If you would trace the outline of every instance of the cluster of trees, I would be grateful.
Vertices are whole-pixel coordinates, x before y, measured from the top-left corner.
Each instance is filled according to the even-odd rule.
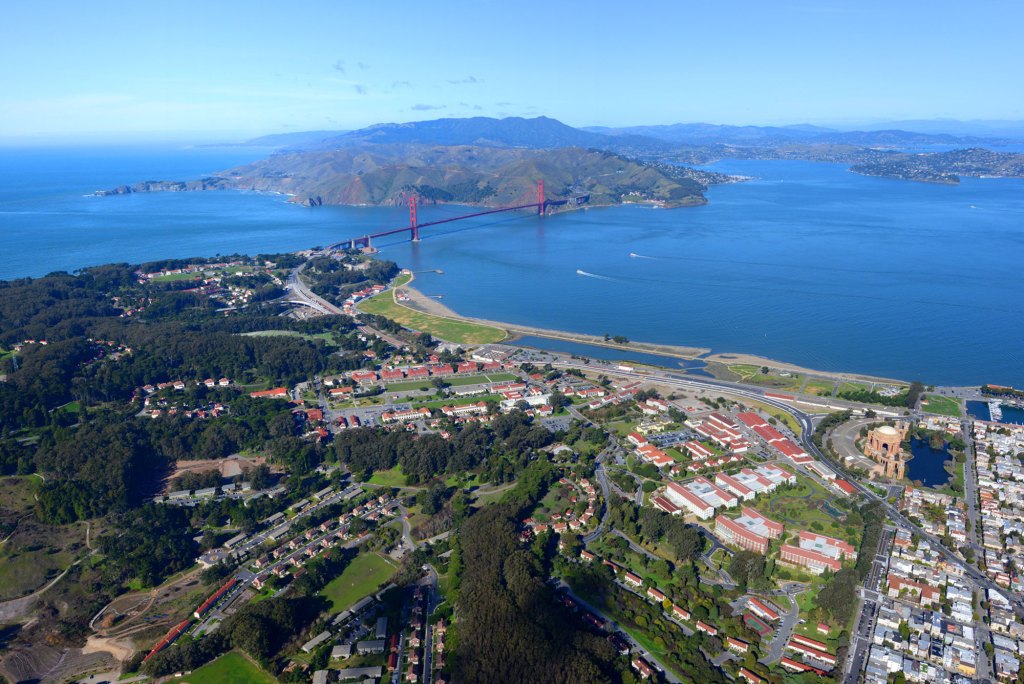
[[[133,578],[139,579],[144,586],[156,586],[169,576],[192,565],[196,559],[198,547],[192,537],[192,528],[189,524],[188,514],[180,507],[155,505],[151,504],[119,516],[114,520],[115,528],[111,533],[100,536],[99,547],[106,557],[104,568],[107,578],[112,584],[123,585]]]
[[[748,587],[761,590],[769,588],[772,584],[768,578],[769,572],[764,555],[747,550],[742,550],[735,553],[730,560],[728,571],[731,577],[743,588]]]
[[[158,654],[141,668],[143,673],[156,677],[195,669],[232,648],[241,650],[268,669],[272,669],[271,662],[284,646],[313,621],[326,606],[325,599],[304,596],[294,598],[276,597],[257,602],[250,602],[222,623],[218,630],[197,640],[184,641]]]
[[[612,529],[620,530],[627,535],[641,541],[659,543],[663,541],[672,549],[678,562],[688,563],[698,559],[704,549],[705,541],[695,526],[687,525],[681,518],[675,517],[651,507],[638,507],[632,502],[612,493],[610,502],[609,523]]]
[[[311,260],[303,273],[311,282],[311,289],[318,295],[331,299],[344,296],[348,292],[366,284],[386,284],[401,271],[393,261],[376,260],[360,263],[358,268],[353,268],[351,264],[328,257],[318,257]]]
[[[462,681],[485,682],[530,682],[543,681],[574,682],[619,681],[620,677],[612,665],[615,655],[609,643],[598,636],[582,631],[560,607],[545,580],[541,560],[529,549],[520,546],[514,508],[496,504],[475,512],[462,526],[458,540],[463,565],[457,609],[459,616],[458,657],[455,661],[455,679]]]
[[[482,471],[487,479],[504,482],[511,480],[529,464],[535,450],[551,443],[554,438],[550,432],[521,412],[514,412],[496,417],[488,428],[472,422],[447,441],[437,435],[415,436],[406,432],[384,432],[367,428],[345,431],[335,436],[334,447],[338,459],[360,475],[379,470],[387,470],[399,464],[409,484],[423,482],[441,474],[455,472]]]
[[[871,568],[886,519],[885,511],[880,501],[872,501],[859,508],[859,515],[863,522],[863,534],[856,564],[851,568],[845,567],[830,577],[822,587],[815,599],[815,605],[825,611],[839,624],[846,624],[850,618],[856,603],[856,588],[867,576]]]
[[[700,633],[688,636],[663,614],[665,606],[655,605],[613,583],[610,570],[604,565],[579,564],[567,579],[575,591],[612,618],[629,632],[644,634],[662,654],[666,665],[688,682],[700,682],[710,684],[728,682],[727,677],[710,662],[704,652],[714,656],[721,650],[721,639]],[[681,605],[686,605],[697,619],[714,619],[704,602],[680,600]],[[717,612],[717,603],[711,601],[710,606]],[[744,632],[737,630],[731,634],[743,636]]]
[[[47,479],[39,491],[37,515],[43,522],[64,524],[113,512],[124,512],[155,493],[173,461],[178,459],[223,457],[244,448],[265,449],[291,472],[307,472],[325,460],[325,447],[295,437],[296,424],[287,402],[276,400],[258,400],[238,395],[229,415],[204,421],[168,416],[153,420],[135,418],[130,411],[96,410],[89,412],[81,424],[73,428],[53,427],[43,432],[32,460],[31,469],[47,473]],[[6,462],[24,457],[23,447],[15,451],[5,446]]]
[[[144,428],[138,421],[126,420],[114,413],[104,413],[72,430],[61,428],[50,432],[41,439],[35,458],[36,468],[49,474],[38,494],[37,516],[43,521],[54,524],[64,524],[113,512],[122,512],[139,502],[154,490],[156,483],[166,470],[167,459],[152,449]]]

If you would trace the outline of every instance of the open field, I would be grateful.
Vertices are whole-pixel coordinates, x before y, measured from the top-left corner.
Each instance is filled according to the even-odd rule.
[[[848,530],[844,524],[829,513],[826,505],[833,506],[836,495],[827,491],[821,486],[808,478],[798,475],[797,484],[791,488],[783,488],[767,495],[759,496],[754,503],[755,508],[769,517],[785,525],[787,534],[792,533],[799,529],[805,529],[846,540],[855,546],[859,545],[859,530]]]
[[[364,312],[383,316],[392,320],[407,328],[423,332],[447,341],[459,344],[476,345],[499,342],[507,338],[507,332],[498,328],[457,320],[453,320],[419,312],[394,302],[392,291],[388,291],[375,296],[359,304],[358,308]]]
[[[836,383],[830,380],[808,379],[803,388],[803,393],[808,394],[812,394],[818,396],[831,396],[835,388]]]
[[[375,471],[368,483],[386,487],[401,487],[405,486],[405,477],[401,470],[401,466],[396,466],[390,470],[380,471]]]
[[[180,680],[186,684],[272,684],[278,681],[238,651],[232,651],[201,667]]]
[[[315,340],[322,340],[331,346],[334,342],[334,334],[330,332],[311,334],[300,333],[296,331],[282,330],[264,330],[245,333],[239,333],[244,336],[261,337],[281,336],[296,337],[312,341]]]
[[[491,400],[496,401],[501,401],[503,397],[496,394],[486,394],[460,398],[449,398],[441,400],[417,401],[411,402],[412,408],[416,408],[425,407],[431,409],[440,408],[444,406],[460,406],[468,404],[474,404],[481,401],[486,402]]]
[[[940,396],[942,395],[928,394],[921,403],[921,409],[926,412],[960,418],[963,415],[959,401],[950,397]]]
[[[185,273],[172,273],[154,277],[149,281],[155,283],[194,280],[200,279],[204,277],[203,272],[187,272]]]
[[[392,564],[377,553],[371,552],[361,554],[354,559],[339,576],[326,585],[319,593],[331,602],[331,611],[339,612],[348,608],[362,598],[375,592],[394,575],[397,569]]]

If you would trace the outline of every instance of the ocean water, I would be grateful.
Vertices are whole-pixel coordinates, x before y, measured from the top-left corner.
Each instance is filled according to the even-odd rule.
[[[727,160],[713,166],[715,170],[755,177],[754,181],[711,188],[708,206],[668,211],[641,207],[594,208],[542,218],[526,214],[501,214],[424,229],[422,242],[414,244],[396,236],[377,243],[382,255],[414,270],[441,269],[445,274],[420,273],[417,286],[463,314],[536,326],[761,355],[824,370],[857,372],[943,384],[993,383],[1023,386],[1024,292],[1024,179],[966,179],[956,187],[859,176],[840,165],[804,162]],[[279,196],[237,192],[148,194],[106,198],[88,197],[93,190],[141,180],[193,178],[263,156],[265,150],[200,148],[191,150],[0,150],[0,278],[31,276],[113,261],[302,249],[408,223],[402,208],[296,207]],[[420,222],[464,213],[463,207],[420,207]]]

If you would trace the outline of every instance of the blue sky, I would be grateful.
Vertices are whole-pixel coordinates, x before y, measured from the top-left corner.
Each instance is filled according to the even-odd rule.
[[[237,2],[113,3],[115,2],[6,2],[0,32],[0,141],[17,142],[40,140],[241,139],[259,134],[318,129],[351,129],[379,122],[477,115],[552,116],[572,125],[629,125],[702,121],[733,124],[846,123],[920,118],[1024,119],[1024,57],[1020,50],[1024,4],[1015,2],[959,2],[903,0],[840,2],[817,0],[778,1],[566,2]]]

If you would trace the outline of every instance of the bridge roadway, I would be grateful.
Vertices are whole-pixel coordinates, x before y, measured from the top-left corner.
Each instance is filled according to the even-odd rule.
[[[533,209],[542,210],[550,202],[546,201],[542,203],[531,203],[507,207],[503,207],[421,223],[417,223],[402,227],[340,241],[329,246],[328,250],[339,249],[346,245],[353,247],[360,243],[367,245],[374,239],[409,232],[413,240],[418,239],[419,229],[466,219],[522,209]]]
[[[551,364],[556,367],[567,368],[594,372],[597,368],[606,373],[642,380],[654,381],[668,385],[691,389],[724,391],[734,395],[751,398],[787,412],[797,420],[802,429],[800,440],[807,452],[842,473],[846,471],[843,466],[828,457],[818,449],[811,438],[814,428],[812,416],[783,401],[766,396],[766,390],[715,379],[696,378],[669,371],[646,371],[642,373],[624,370],[610,365],[582,363],[558,360]],[[936,536],[911,522],[898,509],[855,478],[849,477],[849,481],[861,494],[870,500],[880,502],[890,521],[906,529],[912,530],[933,545],[948,563],[958,566],[977,586],[1006,595],[1018,617],[1024,618],[1024,597],[1007,592],[974,566],[969,564],[947,549]]]

